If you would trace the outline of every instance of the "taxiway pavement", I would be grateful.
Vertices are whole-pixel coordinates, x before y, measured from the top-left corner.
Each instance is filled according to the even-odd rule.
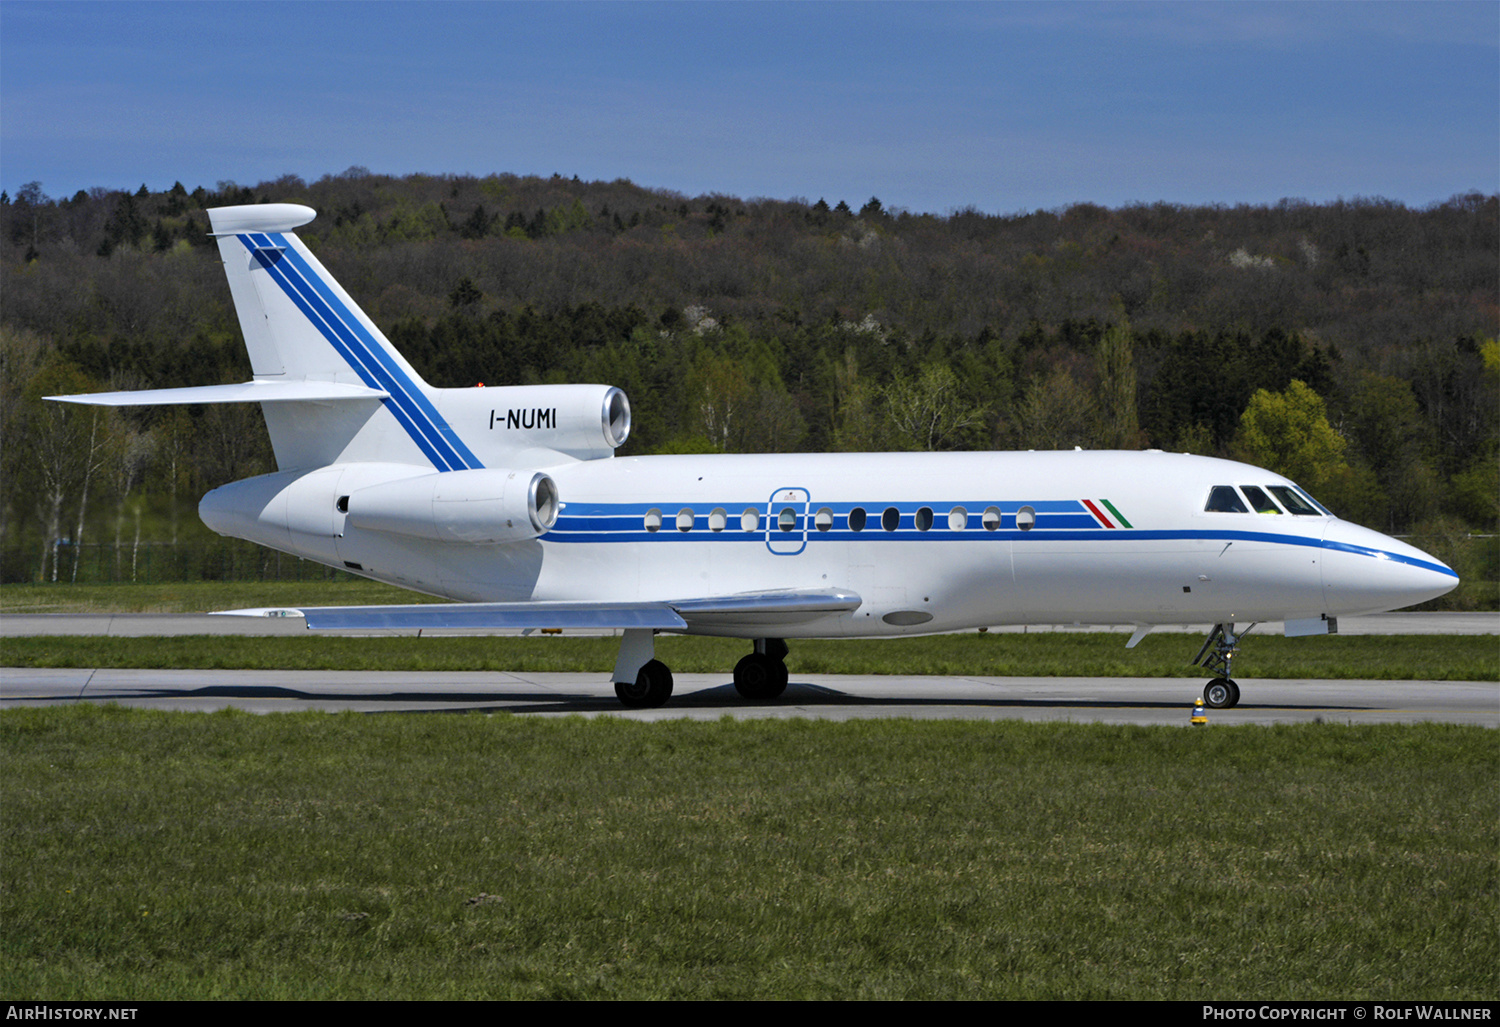
[[[605,673],[261,671],[101,669],[7,669],[0,672],[0,708],[90,702],[173,710],[212,711],[231,707],[258,713],[304,710],[375,712],[507,712],[531,716],[606,715],[638,720],[744,718],[800,718],[842,720],[870,717],[981,719],[1189,725],[1194,701],[1201,692],[1201,679],[836,675],[797,676],[781,699],[766,704],[743,701],[724,674],[679,674],[671,703],[654,710],[627,710],[618,703]],[[1240,679],[1244,699],[1235,709],[1207,711],[1211,725],[1329,722],[1350,724],[1440,722],[1500,728],[1500,685],[1490,682]]]

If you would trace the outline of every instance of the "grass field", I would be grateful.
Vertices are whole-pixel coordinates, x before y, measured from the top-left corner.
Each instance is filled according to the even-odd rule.
[[[16,999],[343,998],[824,998],[1493,999],[1500,984],[1500,732],[1440,725],[1354,727],[1326,724],[1219,730],[967,721],[665,721],[465,715],[183,714],[84,705],[0,711],[0,994]],[[188,667],[608,671],[619,642],[608,638],[349,638],[305,635],[281,638],[0,638],[3,666]],[[1200,639],[1157,634],[1126,651],[1122,634],[966,634],[912,640],[794,642],[792,673],[1203,676],[1187,665]],[[1237,668],[1245,676],[1497,680],[1500,664],[1494,637],[1438,636],[1288,638],[1250,635]],[[235,606],[411,601],[410,594],[359,582],[250,598],[237,586],[144,586],[70,598],[71,609],[209,610]],[[657,652],[679,672],[725,672],[746,648],[740,641],[662,636]],[[49,590],[4,587],[0,610],[38,612]]]
[[[841,998],[1492,999],[1500,990],[1497,870],[1500,733],[1473,728],[1311,725],[1224,730],[974,722],[665,722],[466,716],[175,714],[82,705],[0,713],[0,992],[11,998]]]
[[[327,581],[251,582],[199,582],[93,585],[12,583],[0,587],[0,613],[204,613],[219,610],[253,607],[332,605],[395,604],[441,601],[410,591],[362,579]]]

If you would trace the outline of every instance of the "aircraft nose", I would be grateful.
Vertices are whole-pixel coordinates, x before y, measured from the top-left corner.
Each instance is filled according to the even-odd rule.
[[[1331,614],[1350,614],[1382,612],[1412,605],[1446,594],[1458,585],[1459,577],[1450,567],[1420,549],[1370,529],[1335,519],[1329,522],[1324,535],[1322,569],[1327,612]]]

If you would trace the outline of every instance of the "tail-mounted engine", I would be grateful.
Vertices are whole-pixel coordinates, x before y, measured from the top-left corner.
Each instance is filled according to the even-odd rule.
[[[438,390],[436,400],[445,420],[456,429],[486,466],[545,466],[555,458],[585,460],[608,457],[626,441],[631,427],[630,404],[619,388],[602,385],[541,385]]]
[[[466,471],[424,472],[408,465],[357,464],[265,475],[232,483],[208,493],[199,504],[200,516],[212,530],[339,566],[364,562],[366,531],[394,537],[451,543],[492,544],[533,540],[553,528],[561,506],[555,480],[544,472],[490,468]]]
[[[559,512],[557,485],[546,473],[492,469],[482,469],[421,475],[362,488],[339,500],[346,505],[347,524],[352,527],[443,542],[482,544],[513,542],[536,538],[553,527]]]

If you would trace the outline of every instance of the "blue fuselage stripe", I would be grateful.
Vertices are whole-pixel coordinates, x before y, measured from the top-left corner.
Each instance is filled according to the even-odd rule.
[[[946,527],[946,515],[938,515],[938,526],[924,532],[915,529],[912,510],[903,510],[899,527],[892,532],[881,528],[877,514],[872,516],[866,528],[857,532],[844,526],[820,532],[799,516],[795,531],[767,531],[764,523],[754,531],[743,531],[738,514],[729,516],[726,528],[716,533],[708,528],[706,514],[696,513],[691,531],[678,530],[674,512],[662,509],[662,528],[648,532],[643,525],[644,506],[632,516],[619,509],[608,516],[566,513],[543,538],[545,542],[602,544],[692,542],[742,543],[762,545],[780,538],[793,542],[891,543],[896,542],[964,542],[999,541],[1019,543],[1058,542],[1106,542],[1118,545],[1147,541],[1255,542],[1345,552],[1417,567],[1456,577],[1456,573],[1444,565],[1378,549],[1293,534],[1224,530],[1180,530],[1101,529],[1089,518],[1090,528],[1016,530],[1014,513],[1006,513],[998,530],[986,530],[971,512],[968,527],[960,531]],[[1055,524],[1062,519],[1055,515],[1050,520]],[[755,504],[734,505],[734,510]]]

